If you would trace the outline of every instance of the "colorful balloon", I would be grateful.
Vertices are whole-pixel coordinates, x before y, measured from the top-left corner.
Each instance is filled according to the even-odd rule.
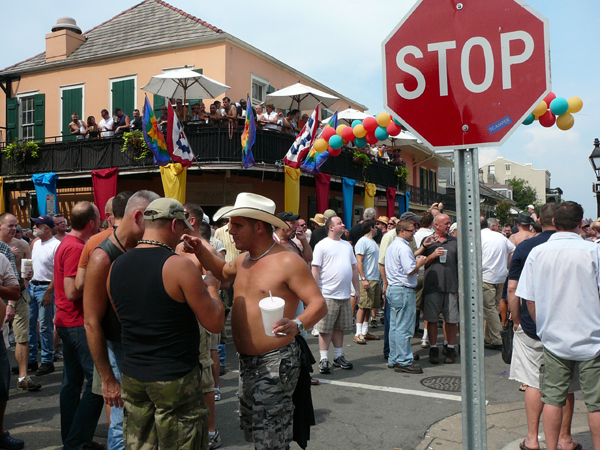
[[[554,115],[559,116],[566,113],[568,110],[569,106],[568,102],[565,98],[559,97],[558,97],[551,101],[550,109]]]
[[[367,133],[367,131],[364,127],[363,124],[358,124],[357,126],[353,127],[353,131],[356,138],[364,138]]]
[[[544,114],[548,110],[548,106],[546,102],[545,101],[541,101],[534,109],[532,113],[538,118]]]
[[[549,107],[551,103],[556,97],[556,95],[552,92],[551,92],[542,100],[545,101],[548,106]]]
[[[342,134],[341,137],[346,141],[353,141],[355,138],[355,136],[352,128],[351,127],[347,127],[342,130]]]
[[[380,141],[383,141],[387,139],[389,135],[385,127],[381,126],[380,126],[375,130],[374,134],[376,138]]]
[[[322,132],[321,136],[320,137],[326,141],[328,142],[332,136],[336,135],[336,129],[332,127],[325,127]]]
[[[329,140],[329,147],[330,147],[337,150],[341,148],[343,144],[343,138],[337,135],[333,135]]]
[[[336,129],[336,133],[338,136],[342,136],[342,132],[346,127],[347,129],[347,125],[343,124],[340,124]]]
[[[372,133],[374,132],[378,125],[376,119],[373,117],[368,117],[364,119],[363,124],[364,127],[367,132]]]
[[[375,135],[374,133],[367,133],[366,138],[367,143],[373,145],[377,144],[379,140]]]
[[[532,112],[523,122],[524,125],[528,125],[532,124],[535,120],[535,116]]]
[[[336,157],[340,155],[342,150],[340,147],[340,149],[336,149],[329,147],[328,151],[329,153],[332,157]]]
[[[574,123],[574,119],[573,115],[568,112],[566,112],[558,117],[556,120],[556,124],[558,128],[564,131],[568,130],[573,127]]]
[[[402,130],[401,127],[394,122],[390,122],[390,123],[386,128],[389,135],[390,136],[395,136],[399,135]]]
[[[319,138],[314,142],[314,146],[313,146],[316,152],[321,153],[325,151],[329,147],[328,143],[325,139],[321,138]]]
[[[581,98],[575,96],[568,99],[569,109],[568,107],[568,112],[571,113],[575,113],[579,112],[582,108],[583,106],[583,102]]]
[[[402,126],[401,122],[395,118],[393,118],[393,121],[396,125],[401,126]]]
[[[555,124],[556,120],[556,119],[555,115],[550,111],[552,110],[548,110],[545,114],[539,117],[539,121],[542,126],[547,127],[551,127]]]
[[[354,143],[357,148],[362,148],[366,146],[367,144],[367,142],[365,138],[364,137],[362,138],[357,137],[354,139]]]
[[[379,126],[385,128],[390,122],[390,114],[386,112],[382,112],[377,115],[377,116],[376,120]]]
[[[358,125],[362,125],[362,121],[358,120],[354,120],[352,123],[352,128],[356,127]]]

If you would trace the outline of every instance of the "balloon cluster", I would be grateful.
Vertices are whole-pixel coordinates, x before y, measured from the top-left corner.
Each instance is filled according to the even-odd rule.
[[[574,119],[573,114],[579,112],[583,106],[583,102],[581,98],[577,97],[572,97],[568,99],[558,97],[551,91],[534,109],[532,113],[524,120],[523,125],[531,125],[537,119],[541,125],[548,128],[555,124],[561,130],[566,131],[573,127],[574,123]]]
[[[343,124],[338,125],[335,129],[329,126],[325,127],[319,138],[314,142],[314,150],[320,153],[328,150],[331,156],[338,156],[341,152],[341,147],[352,141],[357,148],[362,148],[369,144],[374,145],[380,141],[384,141],[390,136],[397,136],[402,130],[402,125],[387,112],[381,112],[375,117],[367,117],[362,121],[358,120],[354,120],[350,126]]]

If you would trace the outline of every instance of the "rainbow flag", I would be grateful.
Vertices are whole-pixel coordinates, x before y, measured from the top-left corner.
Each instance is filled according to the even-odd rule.
[[[248,168],[255,165],[255,161],[251,150],[256,138],[256,128],[251,100],[248,95],[247,102],[247,106],[245,127],[241,137],[243,164],[244,168]]]
[[[166,143],[165,138],[157,123],[153,110],[150,105],[147,95],[146,95],[144,104],[142,124],[143,130],[143,136],[146,143],[152,152],[153,154],[154,164],[162,166],[168,164],[171,160]]]
[[[316,152],[313,146],[308,155],[301,165],[301,169],[308,173],[310,173],[314,175],[320,173],[320,167],[327,161],[330,156],[328,150],[321,153]],[[336,111],[325,128],[332,127],[337,129],[338,123],[338,111]]]

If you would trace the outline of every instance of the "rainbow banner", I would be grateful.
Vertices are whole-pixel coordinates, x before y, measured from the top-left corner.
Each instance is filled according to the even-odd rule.
[[[329,150],[319,153],[315,151],[314,147],[312,147],[308,155],[301,165],[301,169],[308,173],[315,175],[320,173],[320,167],[327,161],[330,156]],[[327,127],[332,127],[337,130],[338,122],[338,111],[336,111],[328,123]]]
[[[244,168],[248,168],[255,165],[255,161],[251,150],[256,138],[256,127],[254,118],[254,114],[250,97],[248,95],[247,102],[247,106],[245,127],[241,137],[243,164]]]
[[[166,143],[165,138],[157,123],[153,110],[150,105],[147,95],[146,95],[144,104],[142,125],[143,131],[143,138],[153,154],[154,164],[162,166],[168,164],[171,160]]]

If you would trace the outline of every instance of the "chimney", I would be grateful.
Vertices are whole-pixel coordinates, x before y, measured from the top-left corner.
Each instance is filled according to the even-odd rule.
[[[75,19],[68,17],[60,17],[52,28],[51,33],[46,35],[46,62],[51,62],[65,59],[83,43],[86,39],[81,30],[77,25]]]

